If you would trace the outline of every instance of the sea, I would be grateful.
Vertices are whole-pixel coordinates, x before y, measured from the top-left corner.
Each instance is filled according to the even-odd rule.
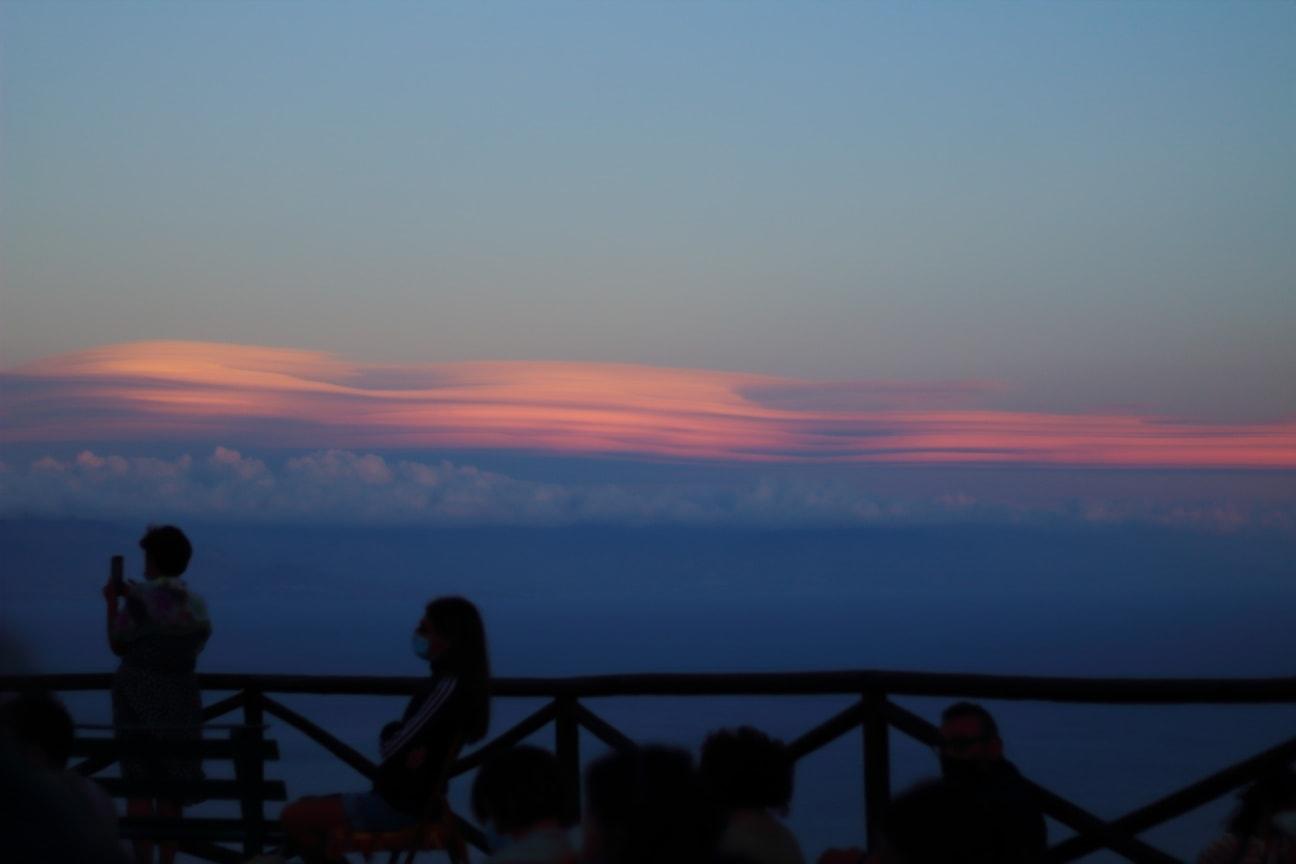
[[[203,672],[419,676],[427,670],[410,649],[410,635],[428,599],[449,594],[467,595],[483,610],[495,675],[548,677],[645,672],[785,672],[867,669],[1054,676],[1254,677],[1296,675],[1296,538],[1275,532],[1213,532],[1154,526],[927,525],[776,528],[581,525],[564,527],[271,524],[185,524],[196,550],[188,582],[208,600],[215,631],[199,663]],[[987,701],[1000,726],[1008,757],[1029,777],[1104,818],[1113,818],[1296,734],[1296,706],[1104,706],[1025,701]],[[0,669],[5,672],[108,672],[116,665],[104,638],[102,587],[112,554],[126,555],[128,576],[143,568],[136,542],[144,526],[103,521],[15,518],[0,521]],[[746,723],[788,741],[851,704],[853,697],[636,697],[592,699],[588,707],[636,740],[676,745],[696,753],[707,732]],[[811,861],[828,848],[863,844],[862,735],[853,732],[799,761],[788,821]],[[403,699],[282,695],[279,699],[370,756],[377,756],[377,730],[401,712]],[[284,756],[268,773],[287,781],[290,796],[364,789],[363,778],[281,722],[271,727]],[[1191,859],[1217,834],[1235,802],[1228,796],[1141,836],[1175,857]],[[939,770],[931,749],[892,732],[892,787],[897,793]],[[109,721],[107,693],[67,693],[64,697],[79,723]],[[496,699],[491,734],[503,730],[543,704],[535,699]],[[896,697],[898,703],[935,723],[948,699]],[[470,776],[456,779],[450,800],[466,813]],[[585,732],[579,746],[585,763],[607,750]],[[531,741],[552,748],[555,732],[548,726]],[[1049,823],[1051,842],[1069,836],[1063,825]],[[1100,851],[1087,860],[1120,860]]]

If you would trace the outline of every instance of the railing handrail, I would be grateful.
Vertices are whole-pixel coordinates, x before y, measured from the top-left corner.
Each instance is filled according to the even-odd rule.
[[[870,670],[763,673],[645,673],[560,677],[504,677],[491,680],[492,696],[507,697],[728,696],[858,695],[865,692],[883,692],[889,695],[1115,704],[1255,704],[1296,703],[1296,676],[1256,678],[1100,678],[998,675]],[[298,693],[318,695],[410,695],[426,684],[428,676],[314,675],[200,672],[197,683],[206,691],[254,690],[269,693]],[[0,691],[38,688],[59,691],[110,689],[113,672],[0,675]]]
[[[788,749],[799,759],[858,727],[863,731],[866,829],[870,844],[875,844],[890,794],[890,729],[929,745],[940,740],[937,726],[889,700],[896,695],[1138,705],[1235,704],[1296,704],[1296,676],[1264,678],[1075,678],[863,670],[768,673],[654,673],[546,678],[497,678],[490,683],[493,697],[545,698],[547,704],[456,763],[456,775],[472,769],[491,752],[516,743],[546,725],[554,724],[557,756],[564,772],[564,798],[568,810],[578,812],[580,778],[579,731],[582,726],[615,749],[637,745],[579,701],[601,697],[674,696],[723,697],[839,695],[853,697],[854,703],[792,741]],[[1028,780],[1043,810],[1079,833],[1049,850],[1049,860],[1063,863],[1105,845],[1139,864],[1175,864],[1176,859],[1138,839],[1137,834],[1228,792],[1296,753],[1296,737],[1219,771],[1110,822]],[[202,690],[233,692],[202,709],[205,722],[242,709],[245,723],[261,728],[267,713],[294,727],[363,775],[372,776],[375,767],[368,758],[304,716],[267,695],[273,693],[407,696],[428,685],[428,676],[356,676],[202,673],[197,676]],[[108,690],[113,673],[0,675],[0,691],[42,689],[57,691]],[[259,801],[243,801],[246,855],[258,852],[267,826]],[[90,760],[77,767],[86,774],[102,769],[107,763]],[[470,825],[468,836],[481,839]],[[260,778],[259,762],[251,772]]]

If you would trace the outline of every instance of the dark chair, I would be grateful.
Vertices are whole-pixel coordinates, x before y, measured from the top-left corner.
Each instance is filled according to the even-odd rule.
[[[343,827],[334,830],[328,840],[327,851],[330,856],[341,857],[349,852],[359,852],[367,862],[376,852],[389,852],[389,864],[395,864],[401,852],[406,853],[405,864],[411,864],[419,851],[445,851],[454,864],[468,864],[467,846],[445,795],[452,768],[462,746],[462,733],[455,738],[439,769],[436,790],[426,802],[418,820],[414,825],[397,831],[375,832],[351,831]]]

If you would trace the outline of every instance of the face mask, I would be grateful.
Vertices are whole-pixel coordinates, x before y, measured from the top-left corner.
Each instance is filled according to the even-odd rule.
[[[418,632],[412,634],[411,646],[414,654],[421,659],[425,660],[429,660],[429,644],[427,638]]]
[[[1275,829],[1291,837],[1296,837],[1296,811],[1289,810],[1276,813],[1272,819],[1272,823]]]

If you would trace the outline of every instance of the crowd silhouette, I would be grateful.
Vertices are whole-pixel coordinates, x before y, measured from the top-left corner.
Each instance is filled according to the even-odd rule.
[[[648,745],[604,755],[586,768],[581,814],[571,813],[559,761],[551,751],[521,743],[496,753],[480,765],[472,786],[471,812],[484,831],[488,862],[513,864],[806,864],[801,845],[784,820],[793,799],[794,763],[785,744],[750,726],[715,730],[702,742],[700,761],[678,746]],[[485,629],[476,605],[463,597],[439,597],[426,604],[411,636],[411,651],[428,664],[429,677],[398,718],[377,731],[380,760],[371,790],[302,797],[285,806],[280,817],[287,843],[259,862],[332,862],[380,848],[383,836],[442,840],[454,858],[464,856],[456,822],[444,797],[450,767],[464,746],[485,738],[490,721],[490,663]],[[934,775],[897,796],[886,809],[874,848],[829,849],[815,859],[821,864],[1027,864],[1046,860],[1046,823],[1031,787],[1005,755],[1005,745],[993,716],[982,705],[959,701],[942,712]],[[136,741],[189,740],[199,735],[202,715],[194,663],[212,631],[204,601],[181,580],[193,550],[180,528],[151,526],[140,541],[145,561],[143,582],[112,578],[104,588],[109,646],[121,659],[111,690],[117,738]],[[118,839],[112,802],[89,780],[67,769],[74,724],[64,705],[50,694],[25,692],[0,701],[0,816],[10,861],[60,862],[171,863],[177,849],[141,841],[128,848]],[[1245,788],[1224,835],[1201,853],[1198,864],[1296,864],[1296,774],[1289,765]],[[169,757],[123,759],[123,777],[160,781],[202,776],[195,760]],[[180,817],[186,801],[160,797],[128,801],[127,814]]]

